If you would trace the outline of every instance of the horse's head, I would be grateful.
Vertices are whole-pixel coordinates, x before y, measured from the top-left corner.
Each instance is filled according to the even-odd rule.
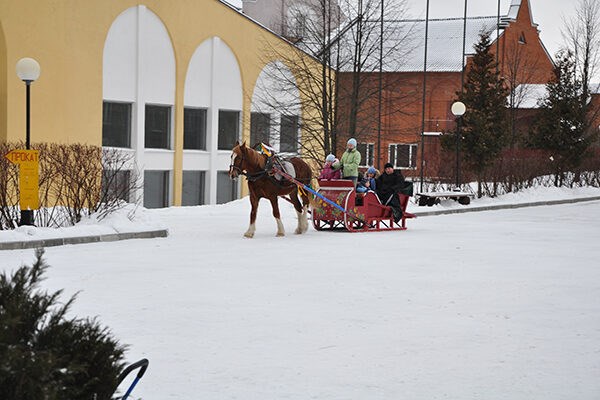
[[[237,141],[232,151],[230,164],[229,169],[229,176],[231,179],[235,179],[241,174],[245,173],[245,164],[247,149],[245,142],[241,144]]]

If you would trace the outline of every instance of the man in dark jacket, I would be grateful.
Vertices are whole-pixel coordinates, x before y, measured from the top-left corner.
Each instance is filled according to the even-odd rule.
[[[381,202],[386,205],[391,207],[394,216],[394,220],[396,223],[401,219],[402,215],[398,193],[402,190],[405,181],[403,176],[399,171],[395,171],[391,163],[386,163],[384,166],[384,171],[376,181],[377,193]]]

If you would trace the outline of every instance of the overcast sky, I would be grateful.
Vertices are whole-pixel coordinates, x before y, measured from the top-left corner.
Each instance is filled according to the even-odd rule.
[[[573,9],[578,2],[577,0],[530,0],[534,22],[538,24],[542,40],[552,57],[563,44],[561,33],[564,25],[563,17],[571,18],[574,13]],[[430,18],[439,18],[462,17],[464,12],[464,0],[430,0]],[[467,0],[467,16],[488,16],[497,14],[498,4],[497,0]],[[406,0],[408,7],[407,18],[425,18],[426,0]],[[507,14],[512,0],[501,0],[501,15]],[[225,0],[241,8],[242,0]]]
[[[573,10],[578,1],[574,0],[530,0],[531,9],[534,22],[538,24],[541,39],[551,55],[554,55],[564,42],[560,33],[564,26],[563,17],[569,18],[573,16]],[[430,18],[462,17],[464,12],[464,0],[430,0]],[[467,16],[497,15],[498,0],[467,0]],[[406,0],[409,7],[409,17],[425,18],[426,0]],[[512,0],[501,0],[501,15],[507,14]],[[524,4],[526,0],[521,0]]]

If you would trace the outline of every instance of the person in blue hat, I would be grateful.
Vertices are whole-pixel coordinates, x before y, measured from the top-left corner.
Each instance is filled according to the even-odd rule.
[[[355,186],[358,181],[358,168],[360,164],[361,160],[361,155],[356,148],[357,142],[355,138],[350,138],[347,143],[347,148],[341,158],[338,162],[333,164],[333,169],[335,170],[342,169],[342,175],[343,179],[348,179],[353,181]]]
[[[356,191],[359,193],[364,193],[370,190],[372,191],[376,191],[376,178],[379,172],[372,166],[367,169],[363,178],[359,180]]]
[[[323,168],[320,174],[318,179],[323,180],[328,180],[341,179],[341,170],[334,170],[332,167],[333,164],[338,161],[333,154],[329,154],[326,158]]]

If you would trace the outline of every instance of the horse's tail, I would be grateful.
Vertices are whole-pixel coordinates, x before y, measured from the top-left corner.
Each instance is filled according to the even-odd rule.
[[[298,185],[298,192],[302,200],[303,205],[308,205],[312,208],[316,208],[318,205],[314,195],[302,187]],[[306,185],[310,187],[310,184]]]
[[[298,157],[295,157],[289,160],[294,166],[296,174],[296,181],[298,197],[300,198],[304,206],[317,207],[317,204],[313,194],[308,190],[307,190],[301,185],[307,185],[305,186],[311,188],[311,183],[313,179],[312,172],[310,167],[305,161]]]

